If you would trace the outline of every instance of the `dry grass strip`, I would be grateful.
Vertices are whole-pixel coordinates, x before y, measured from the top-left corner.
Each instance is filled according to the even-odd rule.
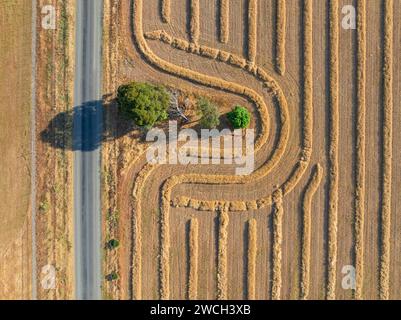
[[[282,230],[282,223],[284,210],[283,209],[283,195],[280,189],[273,195],[273,242],[272,277],[272,300],[281,300],[282,275],[281,277],[282,255],[282,237],[283,239]]]
[[[219,23],[220,21],[219,30],[220,42],[225,43],[227,43],[229,38],[229,25],[230,5],[230,0],[221,0],[219,1],[220,9],[219,7],[220,12]]]
[[[170,23],[171,19],[171,5],[170,1],[172,0],[161,0],[161,16],[164,23]]]
[[[328,270],[327,299],[335,299],[335,278],[337,258],[337,236],[338,214],[338,198],[339,176],[339,162],[338,155],[339,147],[338,143],[339,137],[339,58],[339,18],[338,20],[339,9],[338,0],[330,0],[329,9],[329,40],[330,54],[329,77],[330,84],[329,95],[329,154],[328,158],[329,162],[329,170],[328,199],[329,203],[328,212]]]
[[[382,196],[381,219],[381,249],[380,272],[380,299],[389,299],[390,256],[391,212],[391,208],[392,168],[392,154],[393,132],[393,70],[393,25],[394,5],[393,0],[384,0],[384,46],[383,69],[383,133],[383,157],[382,161],[383,165],[382,172]]]
[[[322,167],[318,163],[315,167],[310,180],[305,190],[302,202],[303,225],[302,236],[302,246],[301,269],[301,294],[300,298],[304,300],[308,299],[310,286],[310,269],[311,247],[311,232],[312,214],[311,209],[312,201],[313,197],[317,190],[321,182],[323,171]]]
[[[199,227],[198,226],[198,221],[195,217],[190,220],[189,235],[189,263],[188,286],[188,300],[197,300],[198,280],[198,241],[199,241],[198,237],[199,232],[198,231]]]
[[[159,279],[160,283],[159,292],[161,300],[168,300],[170,297],[170,238],[169,229],[170,231],[169,222],[169,206],[168,202],[171,195],[170,195],[172,187],[177,182],[173,179],[169,179],[163,184],[162,189],[161,197],[162,203],[160,213],[160,245],[159,268]]]
[[[136,181],[132,193],[133,206],[132,219],[133,245],[132,264],[132,285],[133,291],[132,293],[133,299],[137,300],[141,299],[142,295],[141,278],[142,280],[142,250],[141,213],[142,211],[140,197],[142,193],[142,187],[145,181],[150,174],[154,168],[154,165],[148,164],[137,174]]]
[[[364,207],[365,195],[365,155],[366,143],[365,139],[366,129],[366,0],[358,0],[357,31],[357,108],[356,131],[356,168],[355,166],[356,176],[355,203],[355,254],[356,280],[358,285],[358,289],[356,293],[356,298],[362,297],[362,282],[363,272],[364,248],[363,243],[364,217],[365,205]]]
[[[304,174],[310,162],[312,152],[313,140],[313,58],[313,0],[304,0],[303,15],[303,19],[304,23],[303,28],[303,50],[304,54],[303,59],[303,118],[303,136],[301,157],[293,173],[281,188],[284,196],[291,192],[298,183]]]
[[[286,57],[285,59],[286,53],[286,0],[277,0],[276,17],[276,70],[280,75],[284,75],[286,70]]]
[[[227,276],[227,254],[228,234],[227,230],[229,221],[229,217],[226,208],[222,208],[220,211],[219,220],[219,225],[218,248],[217,283],[217,300],[227,300],[227,287],[228,283]]]
[[[256,268],[257,246],[257,223],[255,219],[248,220],[248,241],[247,264],[247,298],[254,301],[255,297],[256,287],[255,289],[256,281]]]
[[[199,42],[200,32],[200,5],[199,0],[191,0],[190,11],[190,39],[192,43],[196,44]]]
[[[258,13],[258,0],[248,0],[248,55],[248,60],[253,63],[255,62],[257,53],[257,35]]]

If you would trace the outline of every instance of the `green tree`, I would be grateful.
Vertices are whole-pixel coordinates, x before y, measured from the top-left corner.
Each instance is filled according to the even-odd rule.
[[[114,249],[118,248],[120,243],[119,242],[119,241],[115,239],[110,239],[112,240],[108,241],[107,246],[109,249]]]
[[[241,129],[246,128],[250,125],[251,116],[248,110],[242,106],[236,105],[233,110],[227,114],[227,116],[230,122],[235,129]]]
[[[109,281],[117,280],[119,277],[117,273],[117,272],[114,271],[112,272],[106,276],[106,280]]]
[[[147,83],[142,83],[132,82],[132,83],[120,86],[118,89],[117,98],[120,110],[123,114],[134,121],[138,126],[151,127],[159,122],[168,119],[168,110],[170,102],[170,98],[169,94],[163,86],[149,84]]]
[[[200,124],[202,128],[212,129],[217,127],[220,124],[218,106],[207,99],[203,97],[198,100],[197,105],[200,116],[201,114]]]

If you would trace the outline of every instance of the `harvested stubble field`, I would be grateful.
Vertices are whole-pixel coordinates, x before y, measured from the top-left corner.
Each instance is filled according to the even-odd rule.
[[[30,202],[30,116],[31,88],[31,6],[22,0],[0,0],[0,73],[0,148],[1,152],[0,161],[0,190],[2,197],[0,204],[0,215],[1,219],[0,234],[0,299],[29,299],[31,295],[31,247]]]
[[[71,146],[72,120],[70,111],[72,106],[73,46],[72,40],[74,7],[71,1],[51,0],[37,0],[36,12],[40,12],[45,5],[53,5],[56,10],[57,30],[47,30],[41,27],[41,16],[33,13],[32,2],[18,1],[0,0],[0,26],[2,31],[0,45],[0,68],[2,75],[0,81],[1,110],[0,125],[1,129],[0,142],[2,153],[0,160],[1,181],[0,188],[3,198],[0,204],[0,214],[2,221],[0,232],[0,299],[33,299],[32,278],[36,276],[37,283],[36,299],[67,299],[73,297],[72,224],[72,153]],[[36,118],[36,177],[35,181],[36,205],[36,275],[32,266],[32,245],[31,160],[31,82],[35,80]],[[47,290],[40,285],[42,268],[48,265],[54,266],[57,272],[55,290]],[[36,16],[36,31],[35,79],[32,80],[32,16]]]
[[[104,239],[119,238],[121,245],[117,250],[105,250],[104,273],[118,272],[119,278],[104,284],[104,297],[118,299],[303,299],[400,298],[401,228],[397,182],[401,177],[397,166],[401,156],[397,151],[401,133],[392,125],[401,120],[400,103],[400,35],[401,2],[388,0],[354,0],[357,11],[357,29],[347,30],[341,27],[343,6],[350,4],[343,0],[304,0],[300,1],[270,0],[175,0],[107,0],[105,6],[104,92],[107,96],[105,127],[116,137],[105,142],[103,150],[104,195]],[[236,176],[232,165],[148,165],[144,153],[146,146],[140,139],[141,131],[137,128],[122,136],[123,127],[113,99],[118,86],[129,81],[144,81],[163,84],[246,106],[255,118],[251,125],[255,130],[255,170],[250,176]],[[343,288],[343,267],[356,266],[356,290]]]

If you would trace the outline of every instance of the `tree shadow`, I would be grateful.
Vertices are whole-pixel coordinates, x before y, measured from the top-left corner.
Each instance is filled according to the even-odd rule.
[[[52,148],[66,150],[88,152],[96,150],[105,142],[110,142],[128,135],[133,139],[138,139],[139,141],[146,142],[146,137],[149,129],[135,125],[134,121],[129,119],[122,114],[119,110],[117,101],[114,99],[104,103],[107,97],[103,100],[85,102],[83,105],[75,107],[71,110],[59,113],[51,119],[47,126],[40,134],[40,138],[42,142],[51,146]],[[169,117],[170,121],[177,121],[178,131],[185,127],[195,130],[200,138],[203,128],[199,123],[199,119],[192,121],[188,121],[176,115],[170,114]],[[225,114],[219,116],[220,123],[216,129],[220,132],[224,129],[233,130]],[[156,128],[160,129],[165,132],[169,139],[169,120],[157,124]],[[177,137],[171,137],[174,142]]]
[[[103,142],[115,140],[129,134],[134,138],[143,138],[145,134],[145,130],[137,126],[132,121],[125,118],[118,112],[117,102],[113,100],[107,103],[103,103],[102,99],[97,101],[89,101],[68,111],[59,113],[51,120],[46,128],[40,134],[41,141],[56,149],[88,152],[93,151],[99,148]],[[113,113],[113,125],[110,125],[106,119]]]

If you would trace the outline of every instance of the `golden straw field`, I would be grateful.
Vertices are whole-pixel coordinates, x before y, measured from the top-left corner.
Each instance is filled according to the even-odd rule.
[[[104,281],[103,296],[112,299],[395,299],[401,299],[401,219],[399,189],[401,152],[401,131],[396,127],[401,120],[401,41],[401,1],[391,0],[106,0],[104,22],[104,63],[105,127],[116,138],[104,141],[102,155],[103,191],[103,240],[118,239],[121,244],[118,250],[104,250],[104,273],[118,272],[116,281]],[[235,175],[235,165],[201,164],[149,164],[146,159],[146,147],[139,127],[127,132],[117,110],[115,95],[119,85],[133,81],[156,83],[188,93],[206,96],[219,103],[221,115],[227,113],[233,105],[242,104],[252,115],[251,128],[255,130],[255,170],[249,175]],[[344,29],[344,7],[351,3],[355,9],[355,29]],[[354,285],[351,289],[346,284],[348,265],[355,269]]]

